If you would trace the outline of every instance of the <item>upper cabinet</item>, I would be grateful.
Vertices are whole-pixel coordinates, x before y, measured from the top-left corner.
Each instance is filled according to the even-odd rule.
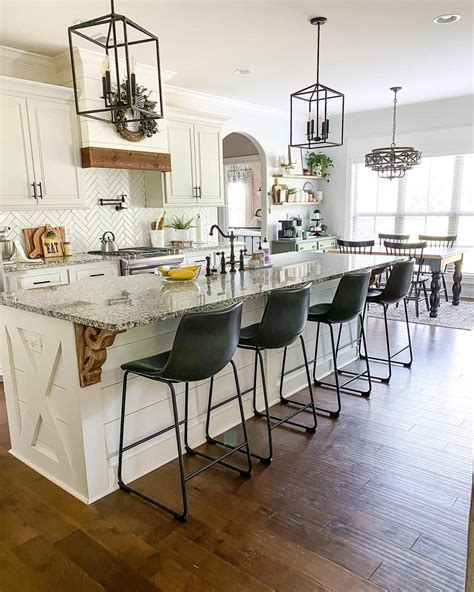
[[[146,199],[148,207],[180,207],[221,206],[225,205],[223,182],[222,133],[221,125],[202,122],[184,119],[167,119],[167,130],[168,146],[171,157],[171,172],[162,174],[158,173],[146,173]]]
[[[85,207],[86,203],[82,183],[82,172],[80,166],[80,145],[78,121],[75,113],[70,89],[12,79],[2,78],[0,85],[0,120],[2,132],[2,141],[0,145],[0,206],[4,209],[63,208]]]

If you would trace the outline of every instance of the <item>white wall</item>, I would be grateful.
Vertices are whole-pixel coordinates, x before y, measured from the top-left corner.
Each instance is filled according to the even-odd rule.
[[[473,117],[474,95],[415,104],[397,106],[397,144],[414,147],[422,151],[423,155],[428,156],[470,152],[474,151]],[[388,108],[365,112],[348,114],[345,119],[345,145],[326,151],[334,160],[334,170],[331,176],[331,182],[325,187],[325,197],[324,212],[327,222],[335,232],[345,238],[349,238],[350,214],[350,169],[353,161],[363,161],[365,153],[376,147],[390,145],[393,108]]]

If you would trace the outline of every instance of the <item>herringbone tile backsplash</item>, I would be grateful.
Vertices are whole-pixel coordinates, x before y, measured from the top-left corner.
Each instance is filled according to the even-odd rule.
[[[105,169],[84,169],[84,182],[88,205],[88,209],[60,210],[40,210],[0,211],[0,226],[6,225],[11,227],[11,238],[23,238],[22,229],[42,226],[47,223],[66,227],[69,239],[76,253],[99,249],[100,245],[99,239],[106,230],[112,230],[115,234],[119,246],[150,246],[149,230],[151,222],[162,215],[162,209],[145,208],[145,188],[144,173],[140,171]],[[118,211],[112,206],[98,206],[99,198],[113,198],[120,194],[127,194],[126,210]],[[205,232],[217,219],[216,208],[202,208],[200,211]],[[195,216],[199,210],[191,208],[187,209],[174,208],[167,213],[167,220],[176,215]]]

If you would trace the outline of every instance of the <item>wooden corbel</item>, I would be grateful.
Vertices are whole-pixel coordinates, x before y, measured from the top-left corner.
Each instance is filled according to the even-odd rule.
[[[116,336],[125,331],[113,331],[105,329],[100,329],[75,323],[75,336],[78,366],[80,383],[81,387],[86,387],[101,382],[102,367],[106,360],[107,356],[106,348],[111,346],[114,342]]]

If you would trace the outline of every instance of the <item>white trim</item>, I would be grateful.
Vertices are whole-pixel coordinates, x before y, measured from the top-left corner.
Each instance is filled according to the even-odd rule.
[[[165,88],[167,95],[174,95],[178,97],[187,97],[194,100],[199,100],[211,103],[218,104],[225,106],[233,106],[242,109],[246,109],[254,111],[261,112],[283,118],[286,120],[288,119],[288,111],[283,110],[252,103],[240,100],[202,92],[188,89],[181,87],[166,84]]]
[[[20,64],[48,70],[54,69],[54,58],[47,56],[15,48],[0,45],[0,61],[8,62],[16,64]]]
[[[23,92],[32,95],[38,95],[38,96],[72,101],[74,97],[72,88],[46,83],[23,79],[8,76],[0,75],[0,88],[2,91],[19,92]]]
[[[256,154],[254,155],[234,157],[223,158],[224,165],[229,164],[247,163],[247,162],[251,163],[252,162],[261,162],[262,159],[260,155]]]

